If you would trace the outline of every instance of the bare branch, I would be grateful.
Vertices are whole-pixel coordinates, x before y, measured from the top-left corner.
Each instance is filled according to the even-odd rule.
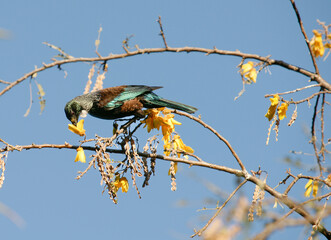
[[[175,113],[179,115],[185,116],[193,120],[202,125],[202,126],[206,128],[216,135],[220,140],[224,142],[235,158],[243,171],[245,172],[246,170],[242,162],[237,154],[234,150],[233,148],[227,140],[222,136],[214,129],[210,126],[205,123],[199,118],[193,116],[187,113],[180,111],[176,110],[172,110],[173,113]]]
[[[279,93],[268,94],[264,96],[266,98],[271,97],[275,95],[284,95],[293,93],[306,89],[314,87],[318,87],[319,86],[320,88],[320,84],[312,84],[314,85],[309,85],[304,87],[289,91],[285,92]]]
[[[296,14],[297,19],[299,23],[301,31],[304,37],[306,43],[312,60],[315,70],[316,74],[319,75],[319,70],[314,56],[310,45],[309,40],[304,29],[302,21],[298,10],[294,1],[295,0],[290,0],[292,4],[292,6]]]
[[[146,54],[156,53],[169,52],[177,53],[184,52],[188,53],[193,52],[205,53],[207,55],[213,54],[222,55],[236,56],[242,58],[251,59],[255,59],[264,62],[268,65],[277,65],[285,68],[289,70],[297,72],[306,76],[320,84],[324,88],[331,91],[331,84],[329,83],[320,76],[312,72],[300,67],[284,62],[285,61],[271,59],[268,57],[264,57],[254,54],[241,53],[240,51],[232,51],[220,50],[216,48],[210,49],[193,47],[189,47],[175,48],[169,47],[167,48],[154,48],[138,49],[134,51],[121,54],[112,54],[108,56],[104,57],[84,58],[76,58],[66,59],[58,61],[53,62],[49,64],[43,64],[43,66],[32,71],[26,74],[9,85],[0,92],[0,96],[2,95],[18,84],[30,77],[34,74],[56,66],[59,66],[70,63],[87,62],[101,62],[124,58],[134,56]]]
[[[159,23],[160,31],[160,35],[161,35],[166,49],[168,49],[168,47],[164,33],[162,24],[161,20],[161,16],[160,15],[157,21]]]

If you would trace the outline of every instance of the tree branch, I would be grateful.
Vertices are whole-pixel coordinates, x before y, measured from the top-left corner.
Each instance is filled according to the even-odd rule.
[[[304,37],[306,43],[312,60],[315,70],[316,74],[319,75],[319,70],[314,56],[310,45],[309,40],[304,29],[302,21],[298,10],[294,1],[295,0],[290,0],[293,8],[296,14],[297,19],[299,23],[301,31]]]
[[[204,127],[206,128],[216,135],[220,140],[224,142],[240,166],[243,171],[246,171],[245,167],[237,154],[232,147],[229,142],[214,129],[212,127],[205,123],[199,118],[193,116],[193,115],[181,111],[175,110],[170,111],[179,115],[185,116],[195,121],[200,124]]]
[[[245,171],[240,170],[218,165],[202,161],[194,161],[181,158],[172,157],[149,153],[136,152],[138,155],[146,158],[157,159],[182,163],[192,166],[197,166],[204,167],[212,169],[229,173],[237,176],[238,177],[244,177],[248,181],[260,186],[261,189],[263,189],[271,195],[279,200],[290,208],[299,214],[308,221],[312,225],[316,225],[317,219],[309,214],[302,206],[307,203],[312,201],[316,201],[327,197],[331,195],[331,193],[318,197],[314,198],[302,203],[297,203],[291,199],[287,196],[278,192],[262,181],[258,178],[254,176],[249,174]],[[81,146],[76,145],[72,145],[68,143],[56,145],[57,144],[44,144],[38,145],[34,144],[22,146],[9,147],[13,146],[7,143],[5,148],[0,149],[0,153],[8,151],[19,151],[33,149],[51,148],[62,149],[76,149]],[[329,239],[331,236],[331,232],[328,231],[323,225],[319,224],[317,227],[317,230]],[[107,148],[106,152],[117,154],[125,154],[125,150],[111,149]],[[84,146],[84,150],[89,150],[94,151],[98,150],[98,147]]]
[[[9,90],[34,74],[56,66],[59,66],[70,63],[85,62],[101,62],[113,60],[117,59],[121,59],[133,56],[141,55],[146,54],[168,52],[177,53],[184,52],[188,53],[193,52],[205,53],[207,55],[213,54],[220,55],[226,55],[239,57],[247,59],[253,59],[258,60],[264,62],[268,65],[277,65],[285,68],[289,70],[297,72],[308,77],[312,80],[317,82],[324,88],[331,91],[331,84],[329,83],[320,76],[310,71],[304,69],[300,67],[287,63],[281,60],[275,60],[268,57],[264,57],[254,54],[241,53],[240,51],[232,51],[220,50],[216,48],[210,49],[193,47],[189,47],[175,48],[169,47],[167,48],[154,48],[138,49],[134,51],[121,54],[111,54],[105,57],[85,58],[76,58],[66,59],[58,61],[48,64],[43,64],[43,66],[32,71],[26,74],[9,85],[0,92],[0,96],[7,92]]]

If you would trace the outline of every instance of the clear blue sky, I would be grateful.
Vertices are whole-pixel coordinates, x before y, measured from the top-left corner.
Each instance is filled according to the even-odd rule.
[[[0,80],[14,81],[44,62],[49,63],[56,52],[41,43],[45,41],[59,46],[74,57],[96,57],[94,44],[100,25],[103,29],[99,51],[104,56],[112,53],[123,53],[122,42],[127,36],[134,35],[130,42],[131,47],[137,44],[141,48],[164,47],[156,20],[161,15],[168,45],[172,47],[182,47],[186,46],[235,50],[280,59],[307,69],[314,70],[293,10],[289,1],[151,1],[20,1],[14,0],[1,4],[0,28],[10,31],[9,39],[0,39]],[[235,186],[235,178],[225,173],[181,165],[177,175],[177,192],[172,192],[168,173],[169,163],[157,161],[156,176],[151,179],[149,188],[140,188],[142,199],[138,197],[130,181],[130,191],[125,194],[119,193],[119,204],[113,204],[106,194],[101,194],[99,171],[91,170],[79,181],[75,180],[76,172],[85,169],[86,164],[74,163],[75,150],[30,150],[8,154],[5,184],[0,191],[0,201],[21,216],[25,222],[25,227],[19,228],[4,216],[0,215],[1,239],[132,239],[186,239],[193,233],[192,229],[203,225],[202,216],[211,216],[212,212],[196,212],[203,207],[214,207],[218,198],[191,174],[212,182],[224,192],[231,192]],[[199,109],[196,114],[227,138],[235,149],[249,170],[257,170],[259,166],[268,171],[268,183],[274,187],[285,175],[285,170],[290,167],[281,161],[292,150],[313,153],[312,145],[307,144],[308,138],[304,131],[310,127],[313,108],[304,103],[298,107],[298,119],[292,127],[286,126],[295,107],[290,106],[287,120],[281,123],[278,143],[272,134],[269,146],[265,146],[269,123],[264,116],[270,103],[265,94],[291,90],[310,84],[305,77],[278,67],[270,67],[271,74],[262,72],[258,75],[257,83],[246,87],[246,92],[237,101],[233,100],[242,88],[241,79],[236,67],[240,62],[240,58],[224,56],[208,56],[198,53],[167,53],[138,56],[109,62],[109,70],[104,83],[104,88],[125,84],[139,84],[163,86],[157,93],[166,98],[192,105]],[[38,74],[37,80],[45,89],[46,109],[40,116],[36,87],[33,83],[33,104],[29,117],[22,117],[29,105],[29,80],[25,81],[0,97],[1,120],[0,137],[12,144],[50,143],[59,144],[66,142],[77,144],[80,138],[68,131],[63,109],[66,102],[83,92],[90,66],[84,62],[62,66],[69,73],[65,79],[63,72],[53,69]],[[186,144],[195,149],[195,153],[206,161],[232,167],[237,167],[227,148],[203,128],[184,118],[176,117],[183,125],[176,128]],[[313,29],[319,28],[316,19],[331,24],[331,2],[327,0],[312,1],[298,1],[297,5],[301,14],[306,31],[311,39]],[[95,133],[101,136],[111,136],[113,122],[93,118],[88,115],[85,126],[88,137],[93,137]],[[331,79],[330,59],[317,61],[324,79]],[[312,156],[291,156],[309,166],[314,166],[315,160]],[[141,129],[137,134],[141,146],[145,144],[144,139],[152,135]],[[293,191],[298,199],[303,199],[304,181]],[[244,190],[250,202],[254,186],[248,183]],[[302,93],[291,96],[296,100],[309,96],[313,91],[307,90]],[[285,236],[283,231],[273,235],[270,239],[278,239]],[[302,232],[295,228],[289,232],[295,238]],[[308,172],[293,168],[293,174]],[[184,199],[186,206],[178,207],[177,203]],[[214,199],[214,204],[207,205],[206,199]],[[330,128],[325,128],[326,136],[330,136]],[[331,114],[328,110],[325,117],[330,118]],[[111,156],[119,160],[121,156]]]

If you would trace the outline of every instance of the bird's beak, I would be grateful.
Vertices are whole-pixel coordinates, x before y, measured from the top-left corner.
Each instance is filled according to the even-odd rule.
[[[73,125],[76,126],[77,126],[78,119],[76,118],[78,117],[72,116],[70,120]]]

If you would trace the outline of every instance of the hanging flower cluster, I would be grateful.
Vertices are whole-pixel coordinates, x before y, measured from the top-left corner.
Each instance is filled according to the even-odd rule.
[[[172,153],[177,153],[178,158],[182,153],[185,157],[187,155],[184,153],[193,153],[194,151],[192,148],[184,144],[181,138],[176,132],[173,136],[175,129],[175,125],[181,125],[181,123],[175,120],[173,115],[169,109],[165,108],[156,108],[145,110],[145,113],[148,115],[146,119],[140,122],[145,123],[144,128],[147,127],[147,131],[149,132],[153,129],[162,130],[163,139],[164,145],[164,153],[167,157]],[[175,168],[177,171],[177,164]],[[161,112],[163,115],[162,117]]]
[[[285,102],[278,106],[280,101],[279,102],[280,98],[277,94],[272,97],[274,98],[270,98],[271,104],[268,110],[269,111],[265,114],[265,118],[266,116],[270,122],[274,117],[276,113],[276,109],[278,114],[279,120],[282,120],[286,117],[286,113],[288,109],[288,103]]]
[[[331,34],[324,33],[324,34],[323,34],[317,30],[313,30],[314,35],[312,39],[310,41],[310,45],[312,49],[312,52],[315,57],[321,57],[323,56],[325,52],[325,48],[331,48]],[[324,37],[322,36],[324,35]]]
[[[249,84],[253,82],[256,83],[257,74],[257,70],[254,67],[254,62],[250,61],[241,66],[240,72],[242,76],[246,81]]]

